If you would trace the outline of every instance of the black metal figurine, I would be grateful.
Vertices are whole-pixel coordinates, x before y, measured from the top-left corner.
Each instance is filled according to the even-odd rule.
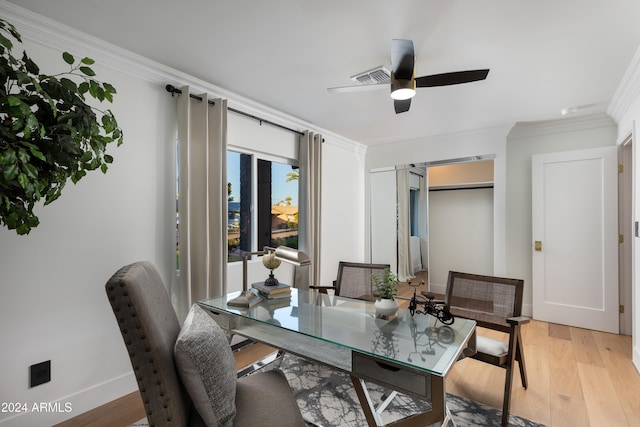
[[[453,324],[455,320],[453,315],[450,312],[444,301],[434,301],[435,296],[432,292],[427,292],[423,295],[417,296],[417,288],[424,284],[424,280],[417,284],[414,284],[410,281],[408,281],[409,286],[414,287],[414,292],[409,304],[409,310],[412,317],[415,313],[422,314],[428,314],[433,316],[445,325],[449,325]]]

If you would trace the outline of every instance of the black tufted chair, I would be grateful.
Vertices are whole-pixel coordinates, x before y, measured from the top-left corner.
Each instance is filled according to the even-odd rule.
[[[106,291],[127,348],[136,377],[150,427],[158,426],[205,426],[204,421],[196,410],[182,384],[174,363],[174,346],[181,328],[171,302],[156,268],[150,262],[138,262],[119,269],[107,282]],[[301,426],[305,425],[288,383],[280,371],[269,371],[238,379],[235,401],[237,410],[233,426]]]

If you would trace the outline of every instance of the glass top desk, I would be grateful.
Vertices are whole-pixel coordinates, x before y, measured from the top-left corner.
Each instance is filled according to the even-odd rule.
[[[208,311],[220,326],[229,333],[238,334],[314,361],[320,362],[345,372],[350,375],[369,425],[374,426],[382,422],[372,407],[364,381],[371,381],[399,392],[431,402],[432,410],[400,421],[396,425],[408,426],[417,425],[424,426],[445,419],[445,378],[450,368],[463,352],[475,352],[475,321],[457,318],[451,326],[442,325],[432,316],[417,313],[413,318],[406,309],[400,309],[398,316],[391,320],[376,319],[373,303],[292,288],[291,298],[266,300],[251,308],[228,306],[227,301],[237,296],[238,292],[212,299],[199,301],[199,305]]]

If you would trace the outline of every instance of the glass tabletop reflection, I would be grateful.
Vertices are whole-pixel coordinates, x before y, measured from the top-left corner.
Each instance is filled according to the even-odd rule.
[[[241,317],[272,326],[275,334],[279,329],[299,333],[365,354],[441,376],[445,375],[450,367],[457,359],[474,331],[475,322],[464,319],[456,319],[452,325],[443,325],[433,316],[421,314],[410,315],[409,311],[401,308],[396,316],[389,319],[376,318],[374,303],[292,288],[290,297],[266,300],[250,308],[228,306],[226,302],[237,296],[238,292],[216,298],[200,301],[199,304],[207,308]]]

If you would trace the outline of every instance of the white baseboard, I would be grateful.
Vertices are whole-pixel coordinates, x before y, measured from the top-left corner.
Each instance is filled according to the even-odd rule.
[[[632,352],[633,356],[632,354],[633,363],[635,366],[639,374],[640,372],[640,346],[634,346]]]
[[[446,284],[438,284],[430,283],[430,284],[429,288],[431,292],[444,295],[446,290]]]
[[[119,398],[137,390],[137,383],[132,372],[59,399],[54,402],[24,402],[28,411],[14,414],[15,415],[0,421],[0,427],[17,427],[50,426],[67,420]]]

